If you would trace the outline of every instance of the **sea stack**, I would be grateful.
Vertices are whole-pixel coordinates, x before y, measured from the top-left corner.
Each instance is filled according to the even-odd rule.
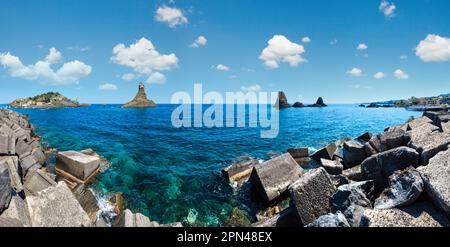
[[[287,98],[284,92],[283,91],[279,91],[278,93],[278,97],[277,101],[275,105],[275,107],[278,107],[280,109],[287,108],[291,107],[287,100]]]
[[[154,101],[148,99],[146,94],[144,84],[141,82],[139,85],[138,92],[137,94],[132,101],[129,102],[122,106],[122,108],[140,108],[155,107],[156,105]]]
[[[307,106],[310,107],[327,107],[327,106],[324,102],[322,97],[319,97],[316,102],[315,104],[309,105]]]

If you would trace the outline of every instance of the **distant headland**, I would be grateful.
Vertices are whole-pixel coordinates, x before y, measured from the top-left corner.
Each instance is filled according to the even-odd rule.
[[[85,107],[90,105],[88,104],[80,104],[77,100],[72,100],[57,92],[48,92],[33,97],[18,99],[14,100],[13,102],[9,104],[10,107],[19,108],[37,108],[44,109],[51,108],[74,107]]]

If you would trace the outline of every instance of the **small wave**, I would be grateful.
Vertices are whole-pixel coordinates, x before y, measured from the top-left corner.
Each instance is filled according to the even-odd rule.
[[[111,226],[114,218],[117,216],[114,205],[111,203],[108,196],[102,195],[96,191],[92,188],[88,188],[92,193],[97,201],[97,204],[100,209],[97,213],[97,220],[101,219],[100,218],[104,220],[108,226]]]

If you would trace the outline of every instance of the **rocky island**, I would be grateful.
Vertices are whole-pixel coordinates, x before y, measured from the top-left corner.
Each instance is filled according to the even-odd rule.
[[[137,94],[132,101],[129,102],[123,105],[122,108],[140,108],[155,107],[156,105],[154,101],[148,99],[146,94],[144,84],[141,82],[139,85]]]
[[[296,102],[291,106],[288,102],[287,98],[284,92],[283,91],[279,91],[278,94],[277,102],[275,103],[274,107],[278,107],[279,109],[290,108],[290,107],[297,108],[302,108],[306,106],[301,102]],[[307,107],[327,107],[327,106],[324,102],[323,98],[321,97],[319,97],[316,102],[317,103],[313,104],[307,105]]]
[[[90,105],[88,104],[79,104],[76,100],[72,100],[57,92],[48,92],[32,97],[14,100],[9,106],[15,108],[37,108],[44,109],[51,108],[74,107],[85,107]]]

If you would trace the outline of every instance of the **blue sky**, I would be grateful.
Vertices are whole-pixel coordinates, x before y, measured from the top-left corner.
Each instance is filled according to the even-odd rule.
[[[192,1],[108,0],[90,1],[48,0],[0,1],[0,103],[7,103],[19,97],[27,97],[49,91],[58,91],[71,98],[90,103],[124,103],[134,96],[139,81],[146,82],[147,94],[158,103],[168,103],[173,92],[182,91],[192,92],[194,83],[202,83],[205,91],[237,91],[242,90],[285,91],[290,103],[299,100],[310,104],[320,95],[329,103],[351,103],[434,95],[450,92],[450,14],[450,1],[444,0],[360,0],[321,0],[264,1],[238,0]]]

